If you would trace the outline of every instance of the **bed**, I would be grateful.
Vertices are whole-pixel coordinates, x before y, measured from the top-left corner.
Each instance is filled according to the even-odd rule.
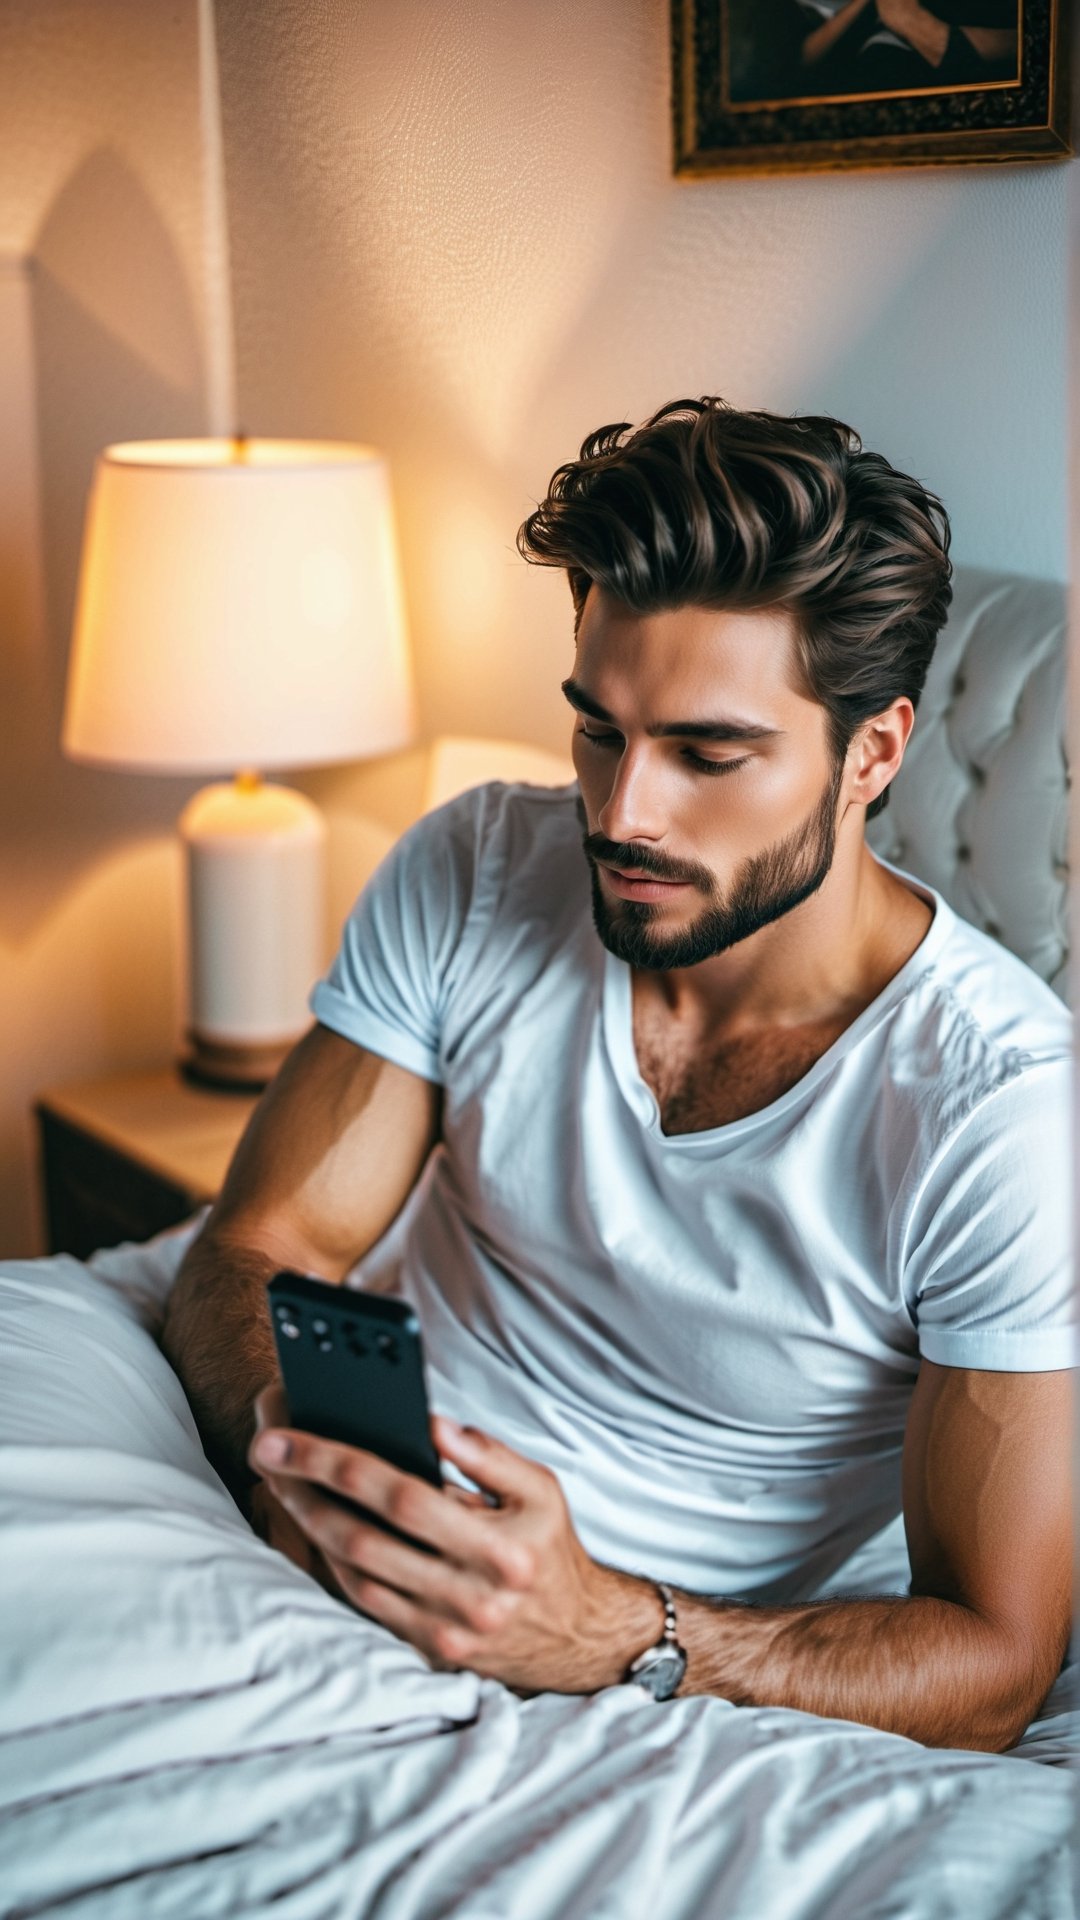
[[[340,1604],[253,1535],[206,1461],[181,1388],[155,1342],[163,1301],[191,1227],[150,1244],[97,1255],[87,1267],[67,1257],[5,1265],[0,1272],[0,1520],[4,1547],[0,1634],[5,1677],[0,1760],[0,1910],[6,1915],[195,1920],[252,1915],[400,1920],[600,1920],[601,1916],[791,1920],[889,1915],[1064,1920],[1072,1913],[1069,1840],[1077,1804],[1070,1765],[1080,1729],[1075,1667],[1066,1667],[1037,1721],[1008,1756],[939,1751],[858,1725],[698,1698],[657,1706],[636,1688],[522,1701],[492,1681],[430,1671],[418,1655]],[[829,1584],[836,1592],[902,1591],[908,1577],[899,1534],[889,1528]]]
[[[416,1653],[345,1607],[253,1534],[205,1459],[182,1389],[156,1343],[164,1302],[195,1222],[146,1246],[0,1265],[0,1913],[8,1920],[213,1920],[213,1916],[324,1920],[846,1920],[1071,1920],[1080,1706],[1076,1663],[1068,1662],[1024,1739],[1007,1755],[939,1750],[853,1723],[698,1698],[657,1705],[636,1687],[526,1700],[468,1673],[433,1673]],[[905,860],[1063,985],[1064,831],[1060,594],[969,575],[928,690],[921,761],[878,829],[882,852]],[[821,1593],[903,1593],[910,1573],[898,1522],[861,1548]],[[1039,636],[1019,651],[1016,630]]]

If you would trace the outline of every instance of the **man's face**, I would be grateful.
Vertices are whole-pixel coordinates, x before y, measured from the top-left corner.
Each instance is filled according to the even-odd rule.
[[[735,612],[692,607],[641,616],[593,585],[581,616],[574,673],[563,689],[577,713],[572,750],[582,796],[585,851],[592,870],[594,919],[604,945],[634,967],[659,970],[692,967],[731,947],[792,910],[820,887],[832,863],[843,768],[829,750],[825,710],[800,689],[791,616],[779,611]]]

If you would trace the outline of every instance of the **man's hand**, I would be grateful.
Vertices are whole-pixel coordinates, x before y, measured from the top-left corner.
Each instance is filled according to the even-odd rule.
[[[251,1494],[251,1521],[253,1529],[260,1538],[337,1597],[341,1597],[338,1585],[319,1551],[297,1525],[265,1481],[258,1481]]]
[[[717,1694],[736,1705],[779,1706],[870,1724],[933,1745],[1002,1752],[1016,1742],[1061,1667],[1069,1636],[1071,1555],[1069,1445],[1073,1383],[1069,1372],[1022,1374],[942,1367],[922,1360],[903,1449],[904,1513],[912,1570],[911,1595],[762,1607],[678,1594],[678,1634],[690,1660],[679,1694]],[[659,1639],[664,1613],[655,1586],[592,1562],[578,1541],[556,1477],[493,1440],[444,1420],[432,1423],[437,1451],[500,1501],[493,1510],[478,1495],[435,1489],[364,1452],[275,1427],[286,1411],[279,1388],[259,1395],[260,1432],[249,1455],[349,1601],[422,1650],[435,1666],[468,1667],[521,1691],[590,1692],[622,1679],[632,1659]],[[359,1503],[432,1550],[395,1540],[339,1504],[341,1497]],[[263,1453],[274,1442],[289,1449],[286,1459]]]
[[[364,1451],[272,1424],[285,1418],[284,1396],[272,1386],[255,1403],[259,1428],[249,1461],[330,1570],[343,1598],[419,1649],[434,1667],[468,1668],[524,1694],[547,1690],[583,1694],[619,1682],[634,1655],[660,1637],[664,1610],[654,1589],[593,1562],[579,1542],[556,1476],[487,1436],[439,1417],[431,1424],[438,1453],[499,1501],[493,1508],[480,1495],[433,1487]],[[394,1538],[340,1501],[366,1509],[423,1546]]]

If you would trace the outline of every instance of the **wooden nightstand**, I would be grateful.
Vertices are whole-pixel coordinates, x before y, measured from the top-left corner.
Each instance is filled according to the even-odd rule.
[[[209,1091],[186,1083],[176,1071],[167,1070],[83,1083],[45,1092],[35,1106],[40,1132],[49,1252],[69,1252],[83,1259],[98,1248],[129,1239],[139,1241],[181,1221],[217,1194],[235,1146],[255,1104],[254,1096]]]

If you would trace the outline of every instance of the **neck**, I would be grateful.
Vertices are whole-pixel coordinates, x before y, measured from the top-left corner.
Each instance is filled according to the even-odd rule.
[[[635,991],[661,998],[669,1014],[682,1025],[719,1036],[820,1023],[848,1023],[877,996],[923,940],[933,918],[929,905],[875,861],[864,841],[861,819],[840,826],[832,868],[819,890],[789,913],[728,950],[690,968],[655,974],[635,972]]]

